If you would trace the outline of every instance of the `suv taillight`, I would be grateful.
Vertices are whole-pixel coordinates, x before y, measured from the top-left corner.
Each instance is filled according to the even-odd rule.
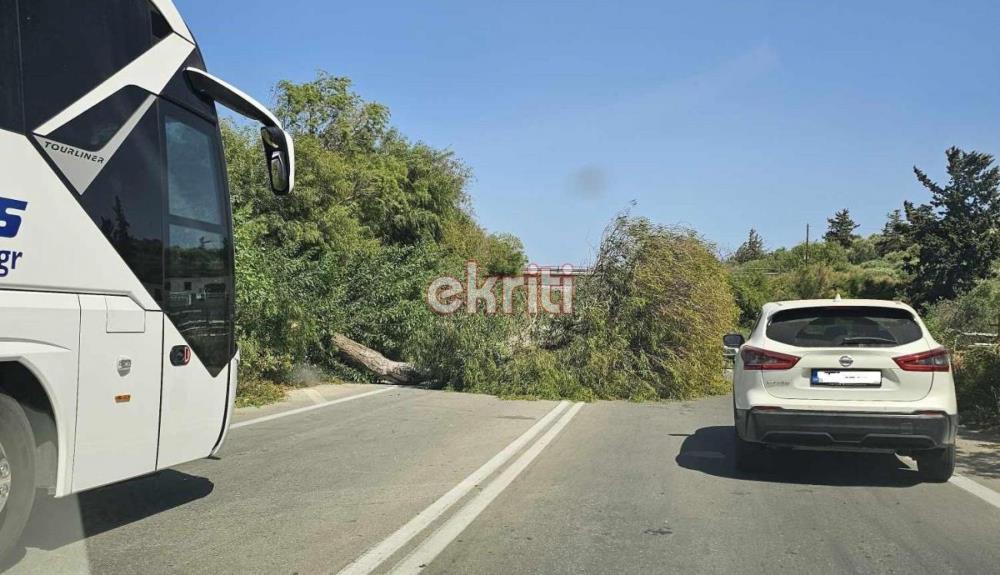
[[[795,366],[800,359],[799,357],[749,346],[743,346],[740,352],[744,369],[751,370],[786,370]]]
[[[892,358],[903,371],[920,372],[946,372],[950,371],[950,367],[949,354],[945,348],[939,348],[928,351]]]

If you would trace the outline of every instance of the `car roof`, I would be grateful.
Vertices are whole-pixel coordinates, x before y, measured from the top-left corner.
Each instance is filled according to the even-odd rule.
[[[890,300],[866,299],[843,299],[838,296],[837,298],[821,299],[791,300],[766,303],[763,307],[763,313],[768,316],[781,310],[795,309],[815,307],[878,307],[903,309],[917,315],[914,309],[903,302]]]

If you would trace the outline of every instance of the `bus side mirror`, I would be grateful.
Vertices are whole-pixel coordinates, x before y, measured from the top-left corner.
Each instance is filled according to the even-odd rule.
[[[295,173],[294,146],[292,138],[281,128],[274,126],[266,126],[261,129],[262,139],[265,155],[265,159],[269,174],[271,189],[276,195],[287,195],[293,190]]]
[[[266,163],[268,169],[272,191],[279,195],[287,195],[294,189],[295,179],[295,166],[294,143],[291,137],[283,130],[279,121],[267,108],[240,90],[203,70],[191,67],[185,69],[185,75],[196,92],[244,116],[259,122],[264,126],[261,131]]]

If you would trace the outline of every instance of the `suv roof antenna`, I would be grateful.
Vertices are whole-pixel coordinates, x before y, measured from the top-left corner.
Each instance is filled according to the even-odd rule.
[[[835,296],[834,301],[837,302],[841,301],[842,299],[840,294],[838,292]]]

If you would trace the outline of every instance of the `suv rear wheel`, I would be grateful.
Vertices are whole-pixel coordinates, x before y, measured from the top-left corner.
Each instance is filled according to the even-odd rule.
[[[21,406],[12,398],[0,390],[0,562],[6,557],[17,543],[30,514],[35,498],[35,478],[34,439],[31,427]]]
[[[933,482],[946,482],[952,477],[955,467],[956,457],[955,446],[952,445],[942,449],[938,449],[916,454],[915,456],[919,473],[927,480]]]

